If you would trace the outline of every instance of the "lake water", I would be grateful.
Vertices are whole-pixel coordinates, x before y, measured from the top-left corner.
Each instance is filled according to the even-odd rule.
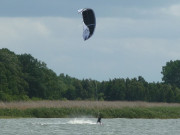
[[[31,118],[23,119],[25,118],[22,118],[18,119],[0,119],[0,135],[180,135],[180,119],[169,119],[165,120],[153,119],[102,119],[102,125],[98,124],[95,123],[97,119],[93,118],[53,118],[55,119],[47,118]]]

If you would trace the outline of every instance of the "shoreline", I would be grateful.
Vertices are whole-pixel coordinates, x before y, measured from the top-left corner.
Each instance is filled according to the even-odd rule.
[[[72,118],[84,116],[89,117],[97,118],[99,112],[100,113],[102,114],[102,118],[135,118],[156,119],[175,119],[180,118],[180,104],[176,103],[175,104],[171,103],[153,103],[141,102],[113,101],[29,101],[23,102],[25,101],[22,101],[18,102],[0,102],[0,118]]]

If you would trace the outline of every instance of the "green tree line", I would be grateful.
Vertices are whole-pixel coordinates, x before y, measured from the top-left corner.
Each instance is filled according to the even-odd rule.
[[[50,100],[105,100],[113,101],[116,100],[137,101],[160,102],[180,102],[180,87],[179,83],[180,73],[179,71],[180,67],[180,61],[171,61],[166,64],[162,69],[163,78],[163,82],[153,83],[146,82],[144,78],[140,76],[136,78],[129,79],[117,78],[107,81],[100,82],[95,80],[89,79],[84,79],[80,80],[63,74],[58,75],[53,71],[47,67],[47,65],[43,62],[38,60],[29,54],[22,54],[18,55],[11,51],[5,48],[0,49],[0,101],[29,100],[39,100],[43,99]]]

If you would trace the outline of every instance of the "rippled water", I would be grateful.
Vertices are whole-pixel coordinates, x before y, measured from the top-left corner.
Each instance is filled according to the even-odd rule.
[[[95,124],[97,119],[93,118],[63,118],[49,119],[29,118],[27,119],[0,119],[0,135],[180,135],[180,119],[169,119],[165,120],[153,119],[102,119],[103,124],[101,125],[99,124]]]

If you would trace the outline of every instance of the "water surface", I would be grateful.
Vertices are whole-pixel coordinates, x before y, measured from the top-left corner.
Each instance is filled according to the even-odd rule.
[[[165,120],[157,119],[102,119],[103,124],[101,125],[96,123],[97,119],[93,118],[52,118],[54,119],[46,118],[29,118],[25,119],[22,118],[18,119],[0,119],[0,134],[5,135],[180,135],[180,119],[169,119]]]

